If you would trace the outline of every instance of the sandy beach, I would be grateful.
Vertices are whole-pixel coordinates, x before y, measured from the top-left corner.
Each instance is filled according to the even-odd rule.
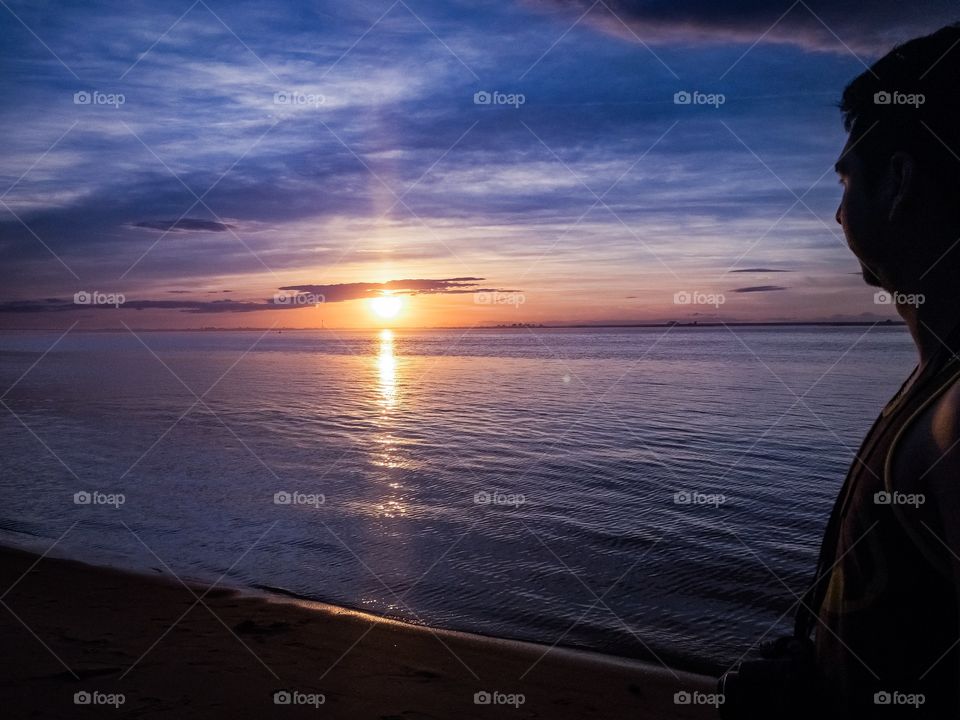
[[[142,575],[4,548],[0,550],[2,669],[0,700],[6,717],[29,718],[87,717],[112,713],[139,718],[227,718],[312,717],[398,719],[433,718],[701,718],[716,717],[712,706],[676,704],[675,692],[710,693],[715,683],[709,678],[601,655],[425,628],[323,604],[200,585],[185,585],[167,575]]]

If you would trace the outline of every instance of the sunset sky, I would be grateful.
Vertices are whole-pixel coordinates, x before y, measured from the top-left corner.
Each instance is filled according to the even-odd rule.
[[[622,2],[577,0],[436,2],[419,0],[250,4],[216,1],[60,3],[6,0],[0,8],[3,157],[0,186],[0,327],[153,327],[469,326],[474,324],[871,319],[894,317],[892,307],[876,303],[833,218],[840,191],[831,167],[845,139],[836,105],[844,84],[892,45],[957,19],[953,3],[869,3],[805,2]],[[387,292],[404,298],[394,319],[375,314],[369,299]]]

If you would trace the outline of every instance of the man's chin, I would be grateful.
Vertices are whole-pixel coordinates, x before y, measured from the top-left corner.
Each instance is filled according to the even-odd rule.
[[[867,266],[861,263],[861,271],[863,279],[868,286],[877,287],[882,287],[880,280]]]

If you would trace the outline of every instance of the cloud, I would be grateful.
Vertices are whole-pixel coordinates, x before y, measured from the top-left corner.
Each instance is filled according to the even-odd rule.
[[[145,228],[154,230],[171,232],[188,231],[225,232],[229,229],[233,229],[233,225],[220,222],[201,219],[185,218],[177,220],[142,221],[135,224],[135,227]]]
[[[380,283],[364,282],[322,285],[283,286],[273,298],[259,301],[209,300],[123,300],[117,304],[80,304],[71,299],[53,298],[0,302],[0,313],[34,314],[39,313],[57,313],[97,309],[166,310],[197,314],[242,313],[275,310],[299,309],[309,305],[351,301],[373,297],[388,291],[397,294],[413,295],[426,294],[504,293],[521,291],[508,289],[481,287],[479,283],[485,279],[471,276],[445,279],[419,279],[393,280]],[[167,291],[179,294],[185,291]]]
[[[520,292],[516,290],[480,287],[479,283],[485,279],[471,276],[445,279],[415,279],[393,280],[382,283],[361,282],[327,285],[300,285],[280,287],[280,291],[292,291],[296,293],[323,296],[326,302],[337,302],[367,298],[388,291],[394,294],[414,295],[427,294],[458,294],[480,292]]]
[[[738,293],[747,293],[770,292],[781,291],[789,289],[787,287],[771,285],[763,285],[761,286],[751,286],[733,289],[733,292]]]
[[[747,44],[786,44],[817,51],[878,53],[890,48],[893,43],[930,32],[957,19],[957,10],[948,3],[932,1],[905,4],[900,0],[876,0],[869,4],[869,11],[860,3],[841,0],[806,0],[782,7],[767,0],[733,0],[726,2],[711,0],[609,0],[597,5],[588,0],[527,0],[527,4],[551,11],[566,11],[575,18],[586,11],[583,22],[601,30],[628,40],[658,45],[676,43],[698,44],[732,42]]]
[[[761,274],[768,273],[786,273],[793,272],[792,270],[784,269],[762,268],[745,268],[743,269],[730,270],[729,273],[757,273]]]

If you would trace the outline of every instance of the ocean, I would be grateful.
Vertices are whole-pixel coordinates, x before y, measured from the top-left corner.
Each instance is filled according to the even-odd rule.
[[[0,333],[0,542],[88,561],[242,587],[266,587],[417,623],[642,658],[695,669],[725,669],[758,640],[789,632],[792,609],[810,578],[829,509],[864,433],[915,363],[914,349],[903,327],[696,328],[250,331],[82,333],[12,332]]]

